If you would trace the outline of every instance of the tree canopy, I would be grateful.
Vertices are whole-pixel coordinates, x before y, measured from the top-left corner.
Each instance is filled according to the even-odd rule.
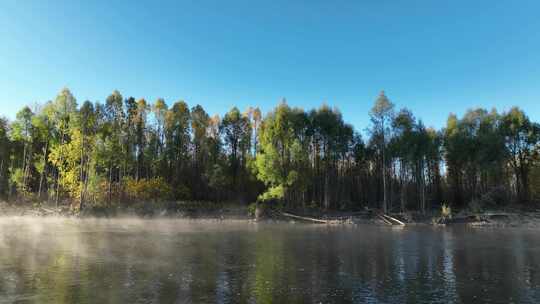
[[[540,125],[516,107],[500,114],[496,110],[470,109],[461,117],[450,113],[445,128],[438,130],[427,127],[407,108],[397,110],[383,91],[376,99],[370,115],[371,124],[366,134],[361,134],[344,121],[340,111],[327,105],[308,110],[292,107],[284,100],[264,116],[257,107],[250,107],[243,112],[235,106],[222,116],[210,115],[200,104],[191,107],[183,100],[169,105],[161,98],[152,103],[143,98],[125,97],[118,91],[111,92],[104,103],[85,101],[79,105],[69,89],[63,89],[55,99],[35,108],[23,107],[12,122],[0,118],[0,196],[7,199],[32,198],[83,208],[87,206],[148,200],[195,200],[253,202],[280,204],[289,208],[317,208],[327,210],[352,210],[368,207],[389,211],[417,210],[423,212],[446,203],[460,208],[515,203],[532,204],[539,201]]]

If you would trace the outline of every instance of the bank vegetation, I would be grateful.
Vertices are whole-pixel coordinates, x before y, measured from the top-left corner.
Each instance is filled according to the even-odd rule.
[[[535,209],[540,200],[540,126],[516,106],[502,113],[494,109],[470,109],[461,117],[450,113],[445,127],[439,130],[427,126],[408,109],[396,109],[383,91],[375,100],[365,132],[360,132],[344,121],[339,109],[326,105],[310,110],[292,107],[283,99],[271,112],[264,114],[256,107],[241,111],[235,107],[222,116],[212,116],[200,105],[189,106],[184,100],[169,104],[161,98],[149,103],[146,99],[125,98],[116,90],[103,103],[87,101],[79,103],[68,89],[63,89],[56,98],[33,108],[23,106],[13,122],[0,118],[0,198],[14,204],[34,203],[79,210],[141,205],[152,209],[152,204],[176,207],[173,202],[208,202],[199,204],[234,202],[244,205],[254,203],[264,207],[279,207],[287,210],[352,211],[375,209],[383,213],[412,211],[422,213],[449,208],[453,210],[468,209],[474,211],[511,205]]]

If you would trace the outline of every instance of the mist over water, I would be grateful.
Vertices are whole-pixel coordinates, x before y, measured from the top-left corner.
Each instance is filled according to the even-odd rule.
[[[422,227],[399,229],[371,226],[336,226],[293,224],[254,223],[246,221],[180,220],[28,218],[0,218],[0,303],[340,303],[540,303],[540,235],[537,230],[513,229],[483,229]]]

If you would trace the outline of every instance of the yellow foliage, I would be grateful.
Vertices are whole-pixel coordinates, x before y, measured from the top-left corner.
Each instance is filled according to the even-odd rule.
[[[126,178],[125,183],[125,193],[131,200],[136,201],[145,201],[150,200],[161,201],[168,200],[172,199],[173,189],[169,184],[165,182],[163,178],[159,177],[158,178],[142,179],[138,180],[138,181],[132,178]]]
[[[445,204],[444,203],[441,207],[441,216],[444,218],[452,218],[452,214],[451,207],[449,205]]]

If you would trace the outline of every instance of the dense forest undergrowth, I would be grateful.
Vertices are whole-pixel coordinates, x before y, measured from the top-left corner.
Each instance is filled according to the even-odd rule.
[[[515,107],[504,113],[483,109],[470,109],[461,118],[450,113],[445,128],[438,130],[427,127],[407,109],[397,110],[382,91],[370,112],[371,121],[364,137],[343,119],[339,110],[325,105],[309,111],[290,107],[284,100],[264,116],[258,108],[249,108],[244,113],[235,107],[221,117],[211,116],[199,104],[191,108],[182,100],[169,105],[161,98],[150,104],[145,99],[125,98],[116,90],[102,103],[86,101],[79,105],[69,89],[63,89],[55,99],[33,108],[23,106],[14,120],[0,119],[0,198],[13,205],[45,203],[75,210],[104,210],[112,208],[214,209],[229,201],[245,206],[256,202],[261,206],[277,206],[288,209],[316,210],[328,212],[362,210],[369,207],[386,212],[414,211],[423,213],[446,206],[456,209],[478,210],[516,206],[535,208],[540,201],[540,125],[530,120],[523,111]]]

